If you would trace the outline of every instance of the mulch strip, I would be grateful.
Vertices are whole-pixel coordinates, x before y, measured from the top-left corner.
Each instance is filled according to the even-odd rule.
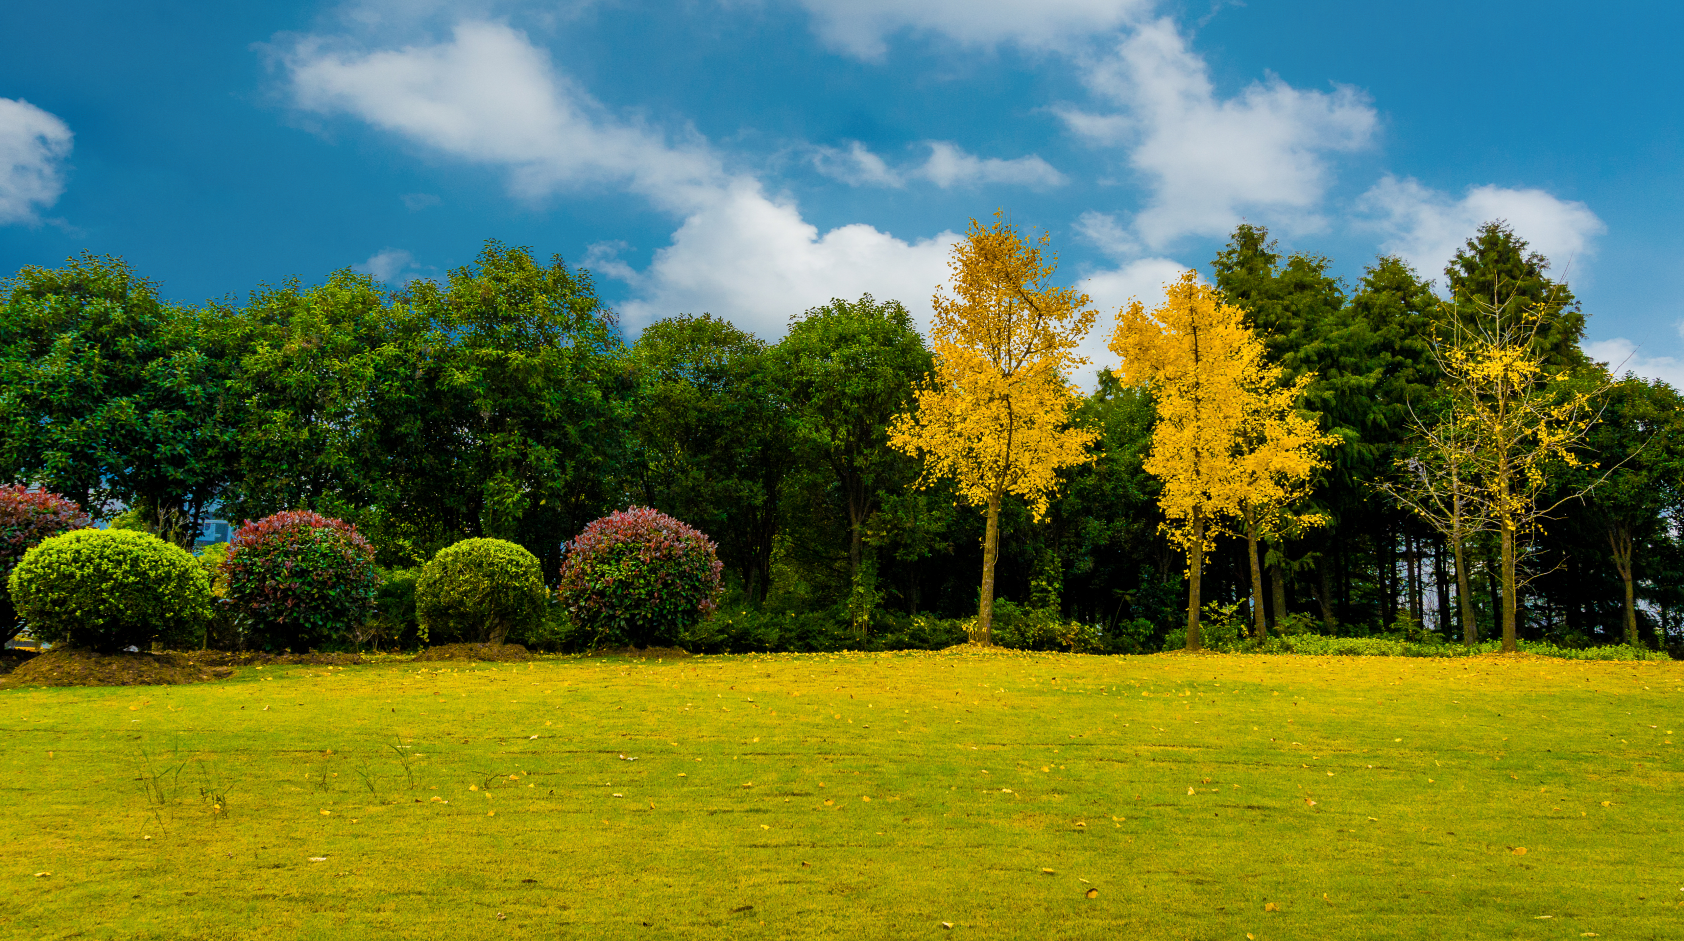
[[[101,654],[86,650],[54,649],[28,659],[0,680],[0,686],[106,686],[171,685],[205,682],[226,678],[234,673],[232,668],[199,663],[184,653],[131,653]]]
[[[585,655],[591,657],[606,656],[645,659],[678,659],[692,657],[690,653],[680,648],[672,647],[651,647],[640,649],[633,647],[609,648],[600,648],[589,652]]]
[[[484,644],[463,643],[429,647],[414,657],[414,662],[455,661],[507,662],[524,662],[534,659],[535,655],[519,644]]]

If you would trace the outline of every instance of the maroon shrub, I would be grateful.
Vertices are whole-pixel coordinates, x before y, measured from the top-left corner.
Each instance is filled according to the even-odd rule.
[[[351,524],[310,511],[287,511],[244,524],[234,533],[222,568],[227,580],[229,600],[245,632],[247,645],[264,649],[301,651],[346,643],[373,612],[375,594],[381,582],[372,545]]]
[[[593,633],[599,642],[624,643],[639,647],[676,644],[688,629],[715,609],[723,564],[717,558],[715,545],[704,533],[651,508],[634,507],[594,521],[566,546],[556,595],[576,624]]]
[[[20,626],[9,588],[9,577],[26,551],[46,539],[66,532],[90,527],[91,519],[76,502],[59,495],[18,485],[0,486],[0,647],[16,635]]]

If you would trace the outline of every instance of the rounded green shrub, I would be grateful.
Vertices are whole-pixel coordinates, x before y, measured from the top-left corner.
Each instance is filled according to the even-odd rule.
[[[132,646],[147,649],[155,639],[167,647],[197,643],[210,612],[210,583],[198,561],[183,549],[150,534],[136,531],[83,529],[48,538],[27,552],[10,576],[9,587],[18,609],[39,639],[111,653]]]
[[[309,511],[288,511],[244,524],[233,535],[223,565],[230,605],[244,628],[246,646],[270,650],[289,649],[298,652],[352,642],[354,633],[373,614],[375,594],[381,583],[373,547],[351,524]]]
[[[557,592],[559,600],[576,624],[596,638],[596,643],[629,644],[638,647],[676,645],[691,628],[715,609],[721,586],[722,563],[718,560],[715,545],[704,533],[651,508],[634,507],[594,521],[566,546]]]
[[[10,594],[6,587],[10,575],[27,551],[47,538],[90,526],[90,518],[77,503],[59,495],[18,485],[0,486],[0,647],[16,636],[21,624]]]
[[[501,539],[477,538],[460,541],[439,551],[423,568],[415,587],[415,606],[422,641],[432,644],[471,642],[500,644],[535,630],[543,620],[547,594],[538,560],[522,546]]]

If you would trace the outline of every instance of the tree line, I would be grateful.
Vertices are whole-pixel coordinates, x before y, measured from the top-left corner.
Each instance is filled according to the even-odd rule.
[[[1296,435],[1304,465],[1295,482],[1253,477],[1228,528],[1198,537],[1200,565],[1188,566],[1186,483],[1153,462],[1153,438],[1170,406],[1165,388],[1125,362],[1036,425],[1013,426],[1052,460],[1027,476],[967,477],[957,469],[1002,441],[950,400],[959,348],[1005,350],[963,312],[1006,304],[959,264],[928,341],[900,302],[863,296],[792,314],[786,336],[769,343],[712,314],[669,316],[629,341],[585,270],[495,242],[441,282],[416,281],[394,291],[347,268],[312,286],[293,281],[203,305],[174,304],[120,259],[84,254],[55,269],[24,267],[0,291],[0,477],[66,494],[101,518],[121,511],[186,544],[209,515],[237,521],[303,508],[355,522],[387,567],[415,566],[462,537],[506,538],[532,550],[553,582],[566,544],[592,520],[628,505],[653,506],[715,539],[731,586],[721,616],[797,619],[864,640],[917,616],[989,618],[996,594],[1004,612],[1039,611],[1091,626],[1116,650],[1151,650],[1196,637],[1199,610],[1259,634],[1298,631],[1360,636],[1398,631],[1474,640],[1504,633],[1571,646],[1637,640],[1656,645],[1684,634],[1684,543],[1677,528],[1684,450],[1679,395],[1663,383],[1613,376],[1581,350],[1585,316],[1567,284],[1505,224],[1491,222],[1467,239],[1436,286],[1396,257],[1378,257],[1353,287],[1332,276],[1328,258],[1281,251],[1262,227],[1241,225],[1210,265],[1211,305],[1241,312],[1275,395],[1273,435]],[[1522,474],[1535,516],[1494,525],[1488,500],[1463,532],[1435,517],[1457,449],[1432,446],[1458,412],[1455,342],[1495,314],[1523,311],[1532,380],[1579,396],[1592,415],[1578,438],[1530,455]],[[989,257],[1033,289],[1004,320],[1063,304],[1038,330],[1062,377],[1074,364],[1069,331],[1094,323],[1085,296],[1050,283],[1051,263],[1022,243]],[[972,226],[972,251],[994,231]],[[1114,338],[1119,353],[1143,326]]]

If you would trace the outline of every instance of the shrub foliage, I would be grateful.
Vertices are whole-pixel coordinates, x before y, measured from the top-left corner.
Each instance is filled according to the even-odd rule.
[[[342,643],[373,613],[374,598],[381,581],[372,546],[351,524],[309,511],[287,511],[245,524],[234,533],[223,566],[229,599],[246,633],[245,644],[263,649],[300,651]]]
[[[167,647],[197,644],[210,611],[210,583],[199,563],[188,552],[151,534],[128,530],[81,529],[48,538],[27,552],[10,576],[9,587],[18,609],[39,638],[110,653],[131,646],[147,648],[155,639]]]
[[[500,644],[513,637],[522,638],[542,622],[548,594],[537,557],[517,544],[500,539],[479,538],[460,541],[439,551],[424,567],[414,589],[415,609],[422,641],[432,644],[471,642]]]
[[[715,545],[705,534],[656,510],[637,506],[593,521],[565,549],[557,597],[577,624],[595,636],[595,643],[622,643],[640,647],[677,644],[689,629],[715,609],[721,585],[721,568]]]
[[[18,485],[0,486],[0,646],[11,640],[21,627],[17,611],[5,584],[27,550],[50,537],[90,526],[90,517],[76,502],[55,494]]]

